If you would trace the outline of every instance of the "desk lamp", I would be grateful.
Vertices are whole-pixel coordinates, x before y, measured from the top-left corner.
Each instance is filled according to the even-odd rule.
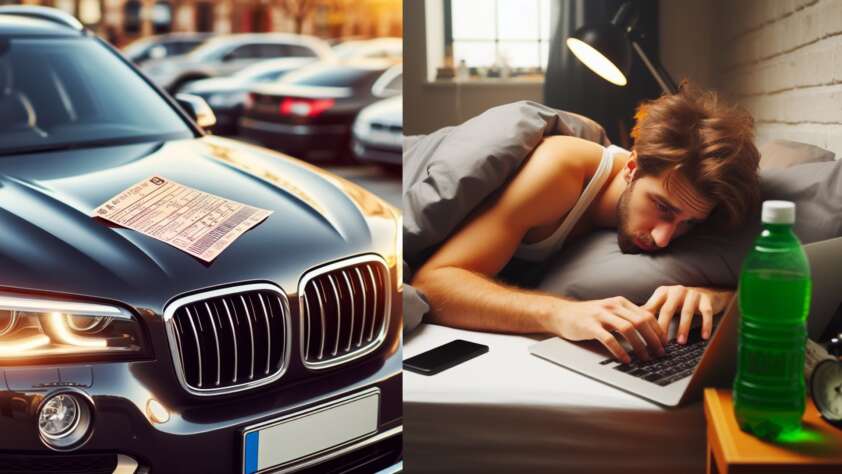
[[[632,53],[633,48],[665,93],[676,93],[678,89],[674,81],[656,58],[650,58],[641,47],[640,41],[643,37],[642,33],[635,28],[638,20],[638,13],[631,2],[626,2],[619,9],[609,24],[586,25],[576,30],[573,35],[566,40],[566,45],[577,58],[596,74],[615,85],[625,86],[631,67]]]

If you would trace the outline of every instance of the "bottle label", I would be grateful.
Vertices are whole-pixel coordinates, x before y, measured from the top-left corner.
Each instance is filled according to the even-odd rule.
[[[784,375],[802,376],[804,364],[804,352],[795,351],[765,350],[757,347],[744,348],[740,352],[740,364],[744,371],[752,376],[771,377],[780,377]]]

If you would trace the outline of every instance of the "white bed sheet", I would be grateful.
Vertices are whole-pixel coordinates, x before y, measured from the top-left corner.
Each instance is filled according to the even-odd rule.
[[[701,401],[678,408],[665,408],[533,356],[528,351],[528,346],[541,338],[467,331],[422,323],[404,342],[403,352],[405,359],[458,338],[490,346],[488,353],[433,376],[404,371],[404,451],[406,472],[540,472],[611,473],[622,472],[703,472],[705,467],[705,423]]]

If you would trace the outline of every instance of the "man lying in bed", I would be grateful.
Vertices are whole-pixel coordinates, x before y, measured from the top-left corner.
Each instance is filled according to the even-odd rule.
[[[725,105],[713,94],[684,86],[680,92],[639,106],[632,135],[634,142],[631,153],[613,145],[608,147],[574,137],[558,136],[544,138],[507,186],[487,201],[417,270],[411,283],[428,297],[432,322],[469,329],[516,333],[552,333],[570,340],[597,339],[621,361],[631,360],[616,336],[626,339],[640,359],[649,360],[649,353],[662,355],[670,320],[679,312],[678,343],[685,343],[693,316],[701,314],[703,338],[711,334],[713,315],[723,310],[734,293],[730,290],[676,286],[658,288],[642,307],[620,297],[591,301],[578,301],[509,286],[494,278],[513,258],[540,262],[564,244],[597,228],[617,228],[619,248],[625,253],[655,253],[702,221],[715,218],[725,230],[738,226],[759,201],[757,169],[760,156],[753,142],[753,121],[747,113]]]

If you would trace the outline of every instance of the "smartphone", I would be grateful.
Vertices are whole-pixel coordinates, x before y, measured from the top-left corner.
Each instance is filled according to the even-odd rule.
[[[456,340],[412,357],[403,362],[404,369],[424,375],[433,375],[485,353],[489,350],[488,346],[463,340]]]

